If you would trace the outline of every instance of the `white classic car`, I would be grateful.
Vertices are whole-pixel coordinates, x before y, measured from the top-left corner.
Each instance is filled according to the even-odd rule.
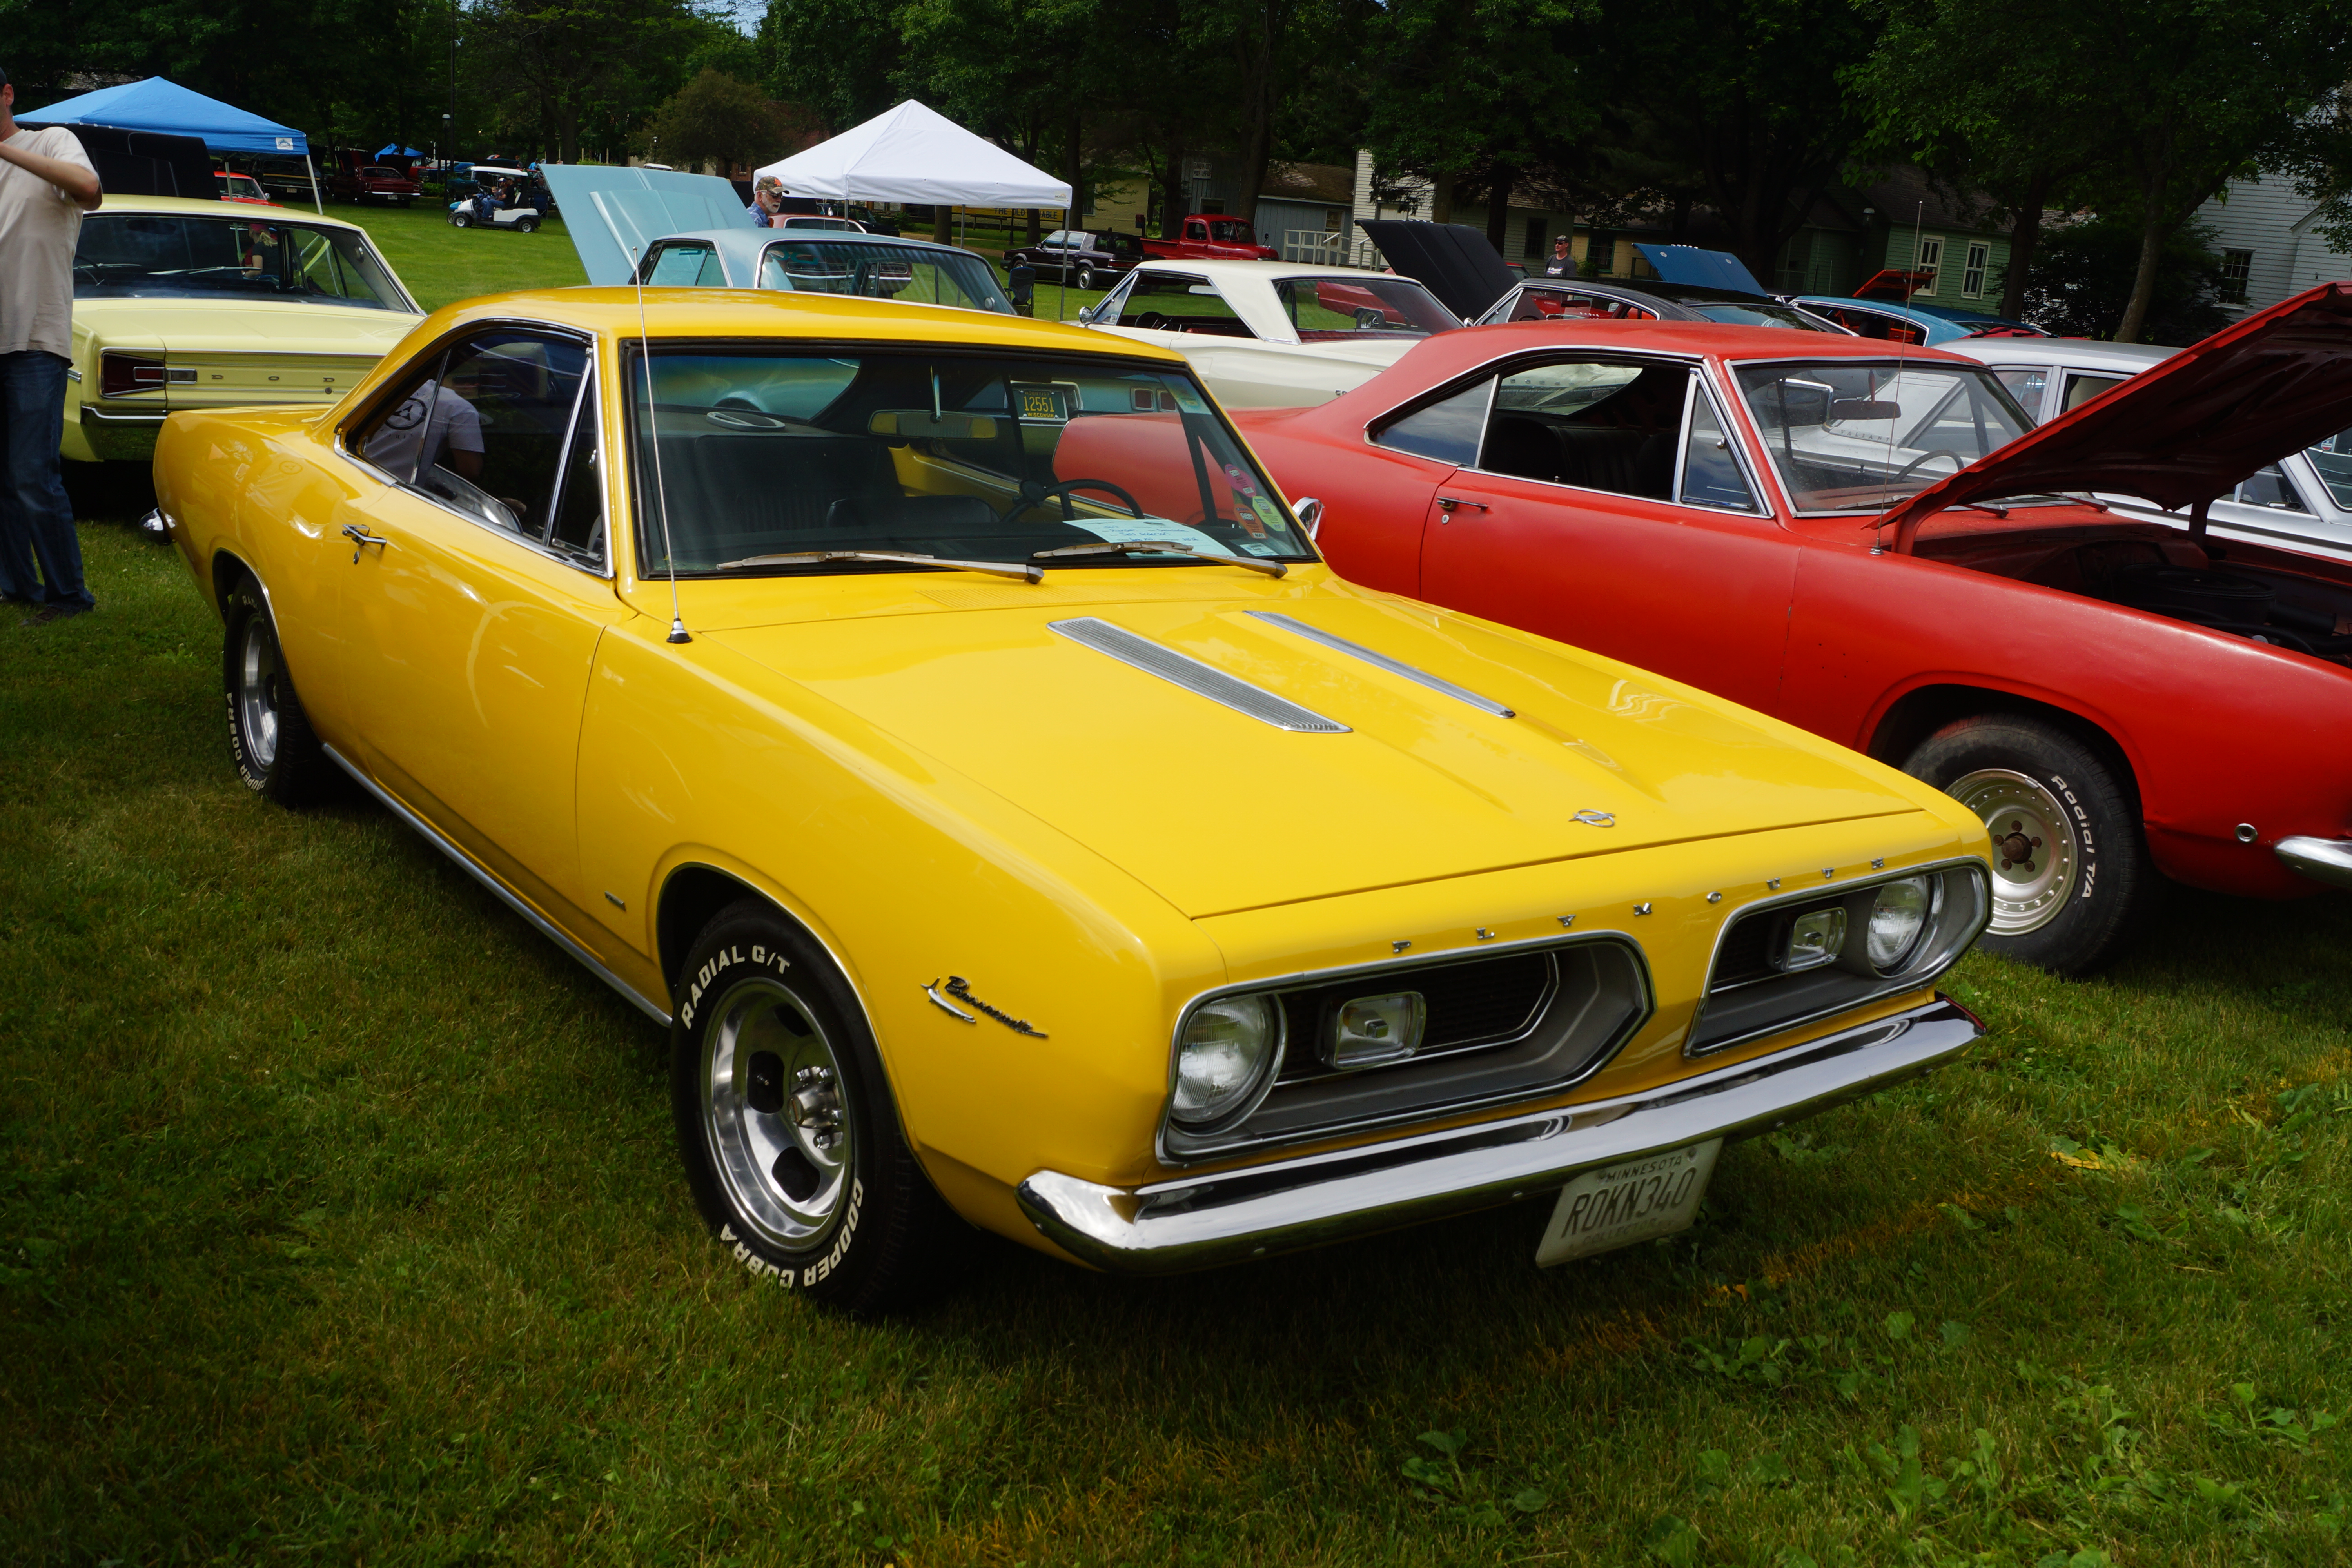
[[[2289,542],[2298,549],[2352,560],[2352,431],[2347,429],[2250,475],[2209,508],[2210,531],[2267,542]],[[2173,347],[2085,340],[1984,337],[1945,342],[1940,348],[1986,363],[2037,424],[2056,418],[2180,352]],[[2102,495],[2101,500],[2120,511],[2178,520],[2137,497]]]
[[[1275,262],[1185,259],[1145,260],[1078,319],[1091,327],[1166,347],[1183,354],[1215,395],[1228,407],[1318,405],[1371,379],[1427,337],[1465,324],[1422,284],[1395,275]]]

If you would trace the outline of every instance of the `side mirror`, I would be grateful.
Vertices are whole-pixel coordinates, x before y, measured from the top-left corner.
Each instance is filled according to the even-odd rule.
[[[1324,507],[1319,499],[1310,497],[1300,500],[1293,508],[1294,514],[1312,542],[1317,539]]]
[[[1096,318],[1097,306],[1089,305],[1080,309],[1076,319],[1080,325],[1091,325]]]

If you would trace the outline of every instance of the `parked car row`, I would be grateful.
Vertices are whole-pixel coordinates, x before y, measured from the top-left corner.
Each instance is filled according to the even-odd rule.
[[[946,1283],[967,1225],[1097,1268],[1147,1273],[1217,1265],[1526,1199],[1538,1263],[1587,1257],[1688,1225],[1722,1146],[1948,1061],[1982,1031],[1935,983],[1973,942],[2072,974],[2124,951],[2169,881],[2282,900],[2352,883],[2352,557],[2279,522],[2352,469],[2352,285],[2323,286],[2178,353],[1975,334],[1962,353],[1844,330],[1770,300],[1528,279],[1486,297],[1364,270],[1140,256],[1078,325],[1019,320],[986,261],[960,248],[849,231],[755,230],[693,175],[562,171],[590,286],[418,312],[351,226],[194,202],[101,209],[84,227],[89,300],[284,300],[346,324],[373,310],[401,346],[289,408],[206,404],[216,366],[151,321],[76,363],[100,433],[136,415],[154,446],[157,521],[220,616],[233,763],[252,790],[291,806],[350,778],[670,1034],[672,1101],[688,1182],[714,1234],[754,1276],[863,1310]]]

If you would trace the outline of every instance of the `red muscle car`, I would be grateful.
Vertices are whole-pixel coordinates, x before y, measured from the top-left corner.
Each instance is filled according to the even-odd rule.
[[[2104,397],[2037,429],[1983,367],[1951,354],[1863,339],[1681,322],[1499,325],[1433,336],[1377,378],[1313,409],[1240,411],[1235,416],[1290,496],[1321,501],[1320,546],[1346,576],[1622,658],[1861,750],[1947,790],[1981,813],[1998,851],[1990,948],[2069,974],[2095,967],[2127,944],[2168,878],[2205,889],[2277,900],[2352,884],[2352,563],[2205,533],[2202,509],[2252,473],[2352,424],[2352,284],[2328,284],[2237,323]],[[2199,520],[2177,524],[2118,515],[2087,497],[2091,491],[2139,495]],[[1627,671],[1623,711],[1664,710],[1675,701]]]

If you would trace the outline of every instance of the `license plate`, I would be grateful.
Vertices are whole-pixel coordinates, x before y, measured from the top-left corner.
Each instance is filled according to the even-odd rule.
[[[1585,1173],[1573,1179],[1561,1192],[1535,1256],[1538,1266],[1554,1265],[1677,1232],[1692,1225],[1723,1141],[1717,1140]]]

